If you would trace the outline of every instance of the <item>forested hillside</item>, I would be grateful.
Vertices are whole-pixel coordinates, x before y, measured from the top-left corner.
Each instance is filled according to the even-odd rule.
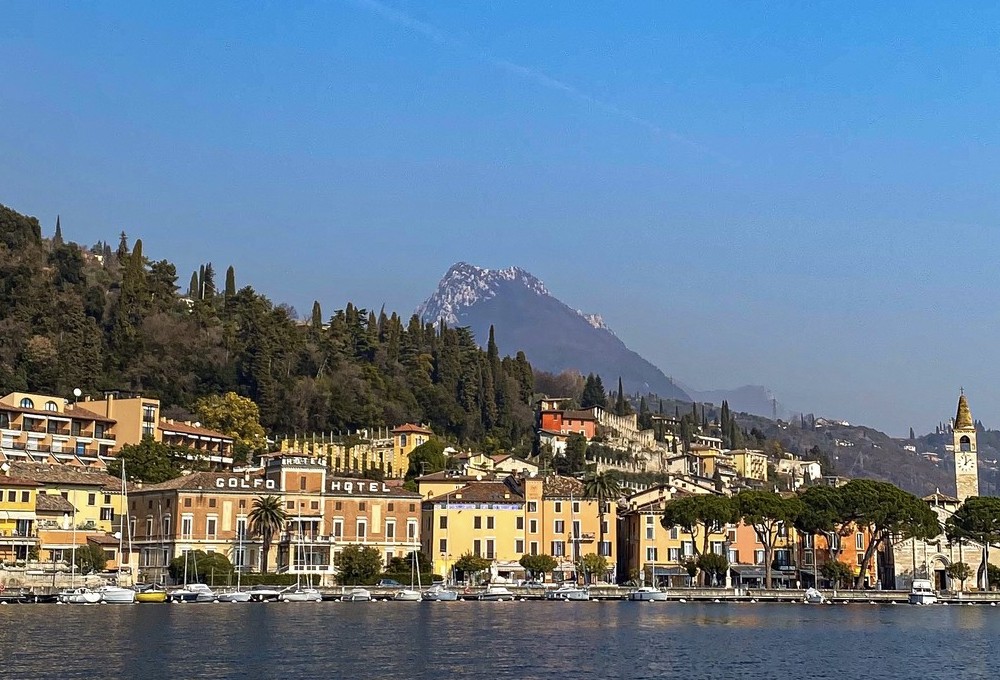
[[[276,305],[248,285],[237,289],[235,272],[228,268],[223,286],[217,287],[215,268],[208,263],[195,272],[182,295],[175,264],[146,256],[140,239],[132,242],[122,233],[116,249],[103,242],[87,248],[65,240],[58,225],[53,239],[43,239],[38,221],[0,205],[0,391],[26,390],[69,396],[77,386],[87,395],[112,390],[133,391],[160,398],[167,412],[190,409],[199,397],[232,390],[258,402],[263,426],[275,434],[333,431],[391,425],[409,421],[429,423],[438,432],[463,443],[478,443],[487,448],[531,448],[533,372],[523,353],[501,359],[492,336],[485,351],[479,348],[468,330],[422,323],[416,315],[405,320],[395,313],[375,312],[349,304],[327,317],[316,302],[309,322],[293,319],[287,307]]]

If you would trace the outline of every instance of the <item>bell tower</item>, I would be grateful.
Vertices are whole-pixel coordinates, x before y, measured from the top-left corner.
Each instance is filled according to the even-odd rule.
[[[979,495],[978,472],[977,439],[976,427],[963,389],[959,398],[957,412],[953,426],[953,440],[955,460],[955,468],[956,494],[959,500],[963,501],[970,497]]]

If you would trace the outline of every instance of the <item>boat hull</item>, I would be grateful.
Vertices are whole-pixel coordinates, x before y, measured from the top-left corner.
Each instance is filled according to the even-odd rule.
[[[630,593],[629,598],[630,601],[646,602],[663,602],[667,601],[667,594],[662,592],[643,591],[645,592],[636,592]]]
[[[478,596],[478,599],[482,601],[514,601],[515,597],[512,592],[504,588],[496,590],[489,589]]]
[[[341,599],[342,602],[369,602],[373,599],[370,591],[364,590],[356,590],[345,594]]]
[[[319,591],[313,590],[304,590],[302,591],[296,591],[279,593],[278,600],[284,602],[322,602],[322,595]]]
[[[136,602],[137,594],[134,590],[123,588],[110,588],[99,591],[105,603],[112,604],[132,604]]]
[[[422,595],[422,599],[426,601],[458,601],[458,593],[454,591],[444,590],[440,591],[432,592],[426,592]]]
[[[547,600],[560,601],[590,601],[590,595],[588,591],[581,589],[576,589],[574,590],[548,592],[545,596]]]
[[[249,602],[251,598],[249,591],[233,591],[235,592],[219,593],[217,596],[217,601],[225,603],[236,603]]]
[[[73,591],[75,592],[60,593],[58,597],[58,601],[65,604],[97,604],[101,602],[103,598],[100,592],[86,591]]]
[[[164,591],[149,591],[147,592],[140,592],[136,594],[136,601],[140,603],[164,603],[167,599],[167,593]]]
[[[395,594],[393,598],[396,601],[422,601],[422,596],[419,591],[411,590],[404,590]]]
[[[936,595],[932,594],[915,593],[911,593],[908,598],[909,604],[918,605],[927,605],[936,604],[938,599]]]

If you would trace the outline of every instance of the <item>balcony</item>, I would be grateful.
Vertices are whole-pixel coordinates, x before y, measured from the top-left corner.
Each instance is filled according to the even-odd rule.
[[[593,532],[585,532],[574,538],[571,537],[571,541],[577,542],[588,543],[594,542],[596,539],[596,534]]]
[[[339,538],[331,535],[315,534],[301,534],[294,532],[282,532],[279,539],[279,543],[303,543],[307,544],[312,543],[332,543]]]

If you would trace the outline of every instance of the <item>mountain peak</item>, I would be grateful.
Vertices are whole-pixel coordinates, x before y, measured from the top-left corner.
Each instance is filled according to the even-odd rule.
[[[536,295],[548,296],[549,292],[542,281],[520,267],[510,267],[502,269],[491,269],[483,268],[464,262],[458,262],[450,267],[439,283],[435,292],[417,308],[416,312],[424,322],[435,322],[441,320],[452,326],[458,325],[462,312],[480,302],[494,298],[504,288],[510,286],[521,287]]]

